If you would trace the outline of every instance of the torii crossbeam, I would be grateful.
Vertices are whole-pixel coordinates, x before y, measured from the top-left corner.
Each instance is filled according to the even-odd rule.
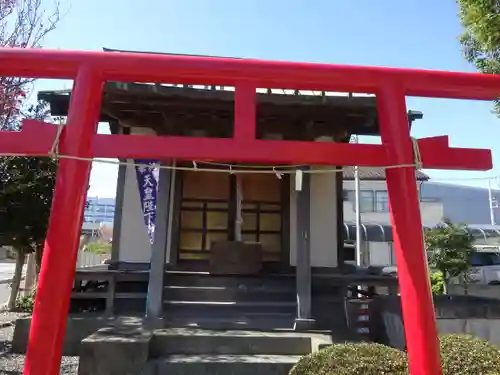
[[[83,52],[24,49],[0,49],[0,71],[2,75],[75,80],[67,122],[59,141],[59,153],[65,156],[60,163],[31,326],[24,375],[58,375],[70,296],[74,275],[80,228],[92,158],[138,158],[204,160],[232,162],[286,163],[315,165],[404,166],[386,172],[403,313],[411,375],[441,375],[437,333],[424,249],[412,143],[409,132],[405,96],[413,96],[492,100],[497,98],[500,91],[500,77],[491,75],[319,64],[275,62],[253,60],[129,53]],[[103,85],[107,81],[152,82],[235,86],[234,138],[228,139],[107,135],[95,135],[100,114]],[[376,93],[382,145],[256,140],[256,91],[257,87],[279,87],[311,90]],[[491,151],[449,147],[447,136],[418,140],[423,168],[482,170],[492,169]],[[43,156],[48,154],[56,137],[56,126],[25,120],[22,132],[0,134],[0,154],[9,154]]]

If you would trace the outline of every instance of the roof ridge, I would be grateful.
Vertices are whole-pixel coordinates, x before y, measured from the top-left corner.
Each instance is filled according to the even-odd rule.
[[[115,49],[104,47],[103,46],[103,51],[106,52],[129,53],[144,54],[167,55],[179,56],[200,57],[222,58],[225,59],[234,59],[238,60],[243,59],[258,60],[254,58],[231,57],[229,56],[202,55],[200,54],[194,54],[172,53],[167,52],[145,51],[141,51],[127,50]]]

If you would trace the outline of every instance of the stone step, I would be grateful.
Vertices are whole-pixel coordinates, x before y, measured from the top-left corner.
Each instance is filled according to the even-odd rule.
[[[224,276],[212,275],[207,272],[182,272],[178,271],[174,272],[170,271],[165,274],[165,285],[190,286],[196,286],[211,287],[222,286],[230,288],[242,288],[240,287],[254,288],[283,289],[295,291],[295,279],[290,277],[275,275],[235,276]]]
[[[300,358],[300,356],[268,355],[173,355],[167,358],[156,360],[156,370],[155,374],[160,375],[236,375],[253,375],[257,374],[274,375],[286,375],[293,366]]]
[[[247,330],[270,331],[278,330],[285,331],[292,331],[295,323],[295,314],[277,313],[271,314],[250,314],[244,315],[232,314],[228,314],[210,317],[205,316],[187,315],[182,315],[166,316],[164,321],[166,327],[179,327],[198,328],[214,330]]]
[[[283,301],[294,302],[296,299],[296,294],[294,290],[283,288],[252,287],[242,286],[238,287],[216,286],[196,286],[174,285],[165,286],[164,297],[165,301],[173,300],[196,301],[275,301]]]
[[[229,313],[246,316],[253,313],[286,313],[293,314],[297,311],[297,306],[296,302],[282,301],[198,301],[173,300],[164,300],[164,310],[167,315],[188,315],[193,314],[199,316],[213,317],[214,316],[222,316]]]
[[[309,353],[313,350],[311,336],[293,332],[262,332],[238,330],[211,330],[180,328],[171,328],[162,330],[156,330],[150,343],[150,358],[164,357],[175,354],[192,355],[200,354],[207,355],[223,354],[240,355],[258,355],[262,354],[273,355],[304,355]],[[324,345],[331,344],[330,340],[322,340]]]

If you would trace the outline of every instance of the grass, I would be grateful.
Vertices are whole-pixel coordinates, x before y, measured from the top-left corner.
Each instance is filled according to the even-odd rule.
[[[94,242],[91,242],[86,245],[86,251],[89,252],[102,255],[103,254],[110,254],[111,250],[111,243],[106,242],[102,241],[98,241]]]

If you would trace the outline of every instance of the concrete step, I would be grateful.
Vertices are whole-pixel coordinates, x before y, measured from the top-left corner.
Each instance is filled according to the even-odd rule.
[[[150,344],[150,358],[166,357],[173,354],[194,355],[198,354],[209,355],[221,354],[244,355],[304,355],[313,351],[311,336],[293,332],[263,332],[236,330],[211,330],[180,328],[172,328],[155,331]],[[332,342],[328,340],[323,340],[325,345]]]
[[[165,301],[173,300],[196,301],[248,301],[285,301],[292,302],[296,300],[296,295],[295,291],[288,288],[249,287],[245,286],[236,287],[218,286],[196,286],[174,285],[165,286],[164,297]]]
[[[156,360],[156,375],[228,375],[254,375],[258,373],[268,375],[286,375],[293,366],[300,358],[300,356],[268,355],[223,355],[173,355],[167,358]]]
[[[168,271],[165,276],[165,285],[190,286],[214,287],[221,286],[232,288],[240,288],[244,287],[251,288],[285,289],[295,291],[295,279],[290,277],[275,275],[235,276],[222,276],[212,275],[207,272],[190,272]]]
[[[222,316],[228,313],[246,316],[253,313],[261,313],[265,314],[272,313],[282,313],[295,314],[297,307],[296,302],[282,301],[196,301],[174,300],[166,300],[164,303],[164,311],[169,315],[193,315],[210,317],[217,316]]]
[[[204,315],[180,315],[166,316],[164,321],[166,327],[180,327],[199,328],[213,330],[247,330],[270,331],[278,330],[283,331],[292,331],[295,323],[295,314],[278,313],[268,314],[253,314],[241,315],[228,313],[223,315],[208,317]]]

